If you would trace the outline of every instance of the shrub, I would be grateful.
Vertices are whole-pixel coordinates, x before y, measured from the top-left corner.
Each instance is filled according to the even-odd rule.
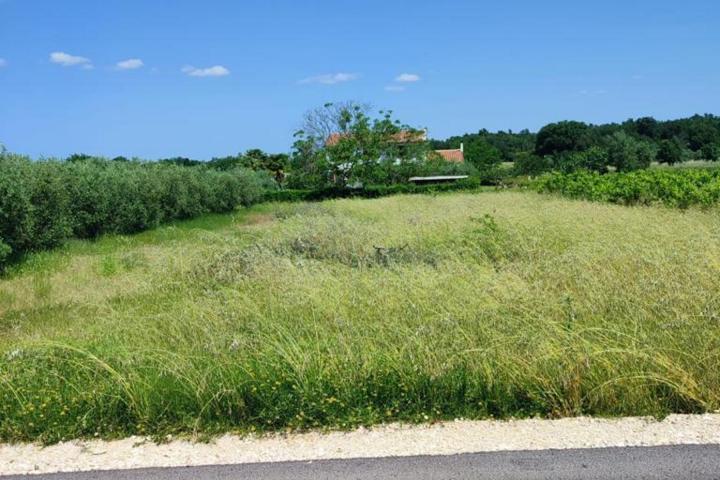
[[[582,171],[569,174],[553,173],[542,176],[533,185],[537,191],[557,193],[568,197],[625,204],[644,204],[661,203],[669,206],[684,208],[692,205],[709,206],[720,202],[720,169],[697,169],[654,169],[625,173],[613,173],[602,175],[592,172]]]
[[[29,184],[30,170],[28,162],[22,157],[7,154],[0,157],[0,167],[2,171],[0,178],[0,237],[11,251],[21,251],[32,247],[33,227],[33,214],[32,195]],[[7,256],[10,251],[5,251]]]
[[[76,156],[67,162],[49,161],[32,162],[27,158],[2,152],[0,160],[0,268],[12,257],[23,253],[57,246],[71,235],[81,238],[93,238],[104,233],[132,233],[155,227],[163,222],[194,217],[205,213],[230,211],[238,205],[249,205],[260,199],[270,180],[266,175],[239,168],[223,172],[201,168],[191,168],[170,164],[147,163],[135,161],[114,161]]]
[[[33,220],[32,241],[34,249],[43,249],[55,247],[64,241],[72,233],[72,219],[70,215],[70,199],[67,192],[61,164],[57,162],[41,162],[34,165],[32,169],[33,173],[30,177],[30,200],[33,207]]]
[[[435,193],[464,190],[474,190],[486,185],[496,185],[490,177],[472,177],[452,183],[418,185],[409,183],[388,185],[371,185],[356,189],[333,187],[322,189],[290,189],[266,191],[263,197],[264,201],[292,202],[307,201],[318,201],[335,198],[377,198],[390,195],[401,194]]]
[[[0,265],[4,265],[3,264],[10,255],[12,251],[11,247],[3,242],[1,238],[0,239]]]

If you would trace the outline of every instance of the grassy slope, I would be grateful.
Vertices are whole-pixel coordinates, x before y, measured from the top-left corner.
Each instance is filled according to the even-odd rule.
[[[0,282],[0,438],[53,440],[81,436],[116,436],[130,434],[350,426],[398,419],[413,421],[458,417],[656,414],[720,409],[720,221],[716,211],[677,211],[659,208],[630,208],[564,200],[527,193],[507,192],[432,196],[398,196],[374,200],[340,200],[314,204],[266,205],[232,216],[213,216],[129,237],[107,237],[95,243],[76,242],[60,251],[35,255]]]

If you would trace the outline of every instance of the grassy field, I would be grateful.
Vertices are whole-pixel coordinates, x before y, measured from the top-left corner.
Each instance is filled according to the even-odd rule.
[[[627,207],[561,199],[528,192],[487,192],[475,194],[414,195],[368,200],[337,200],[320,203],[265,204],[230,215],[209,216],[132,236],[109,236],[95,242],[75,241],[57,251],[31,256],[0,280],[0,439],[53,441],[75,437],[295,429],[319,427],[343,428],[377,422],[522,416],[624,415],[711,411],[720,408],[720,216],[716,210]]]

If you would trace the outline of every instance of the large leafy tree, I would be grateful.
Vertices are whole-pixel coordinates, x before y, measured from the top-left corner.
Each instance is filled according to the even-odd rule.
[[[323,129],[296,132],[293,155],[291,180],[295,185],[332,186],[344,187],[350,185],[372,181],[392,182],[401,180],[395,173],[402,171],[408,172],[407,165],[424,163],[430,148],[423,131],[409,126],[393,118],[391,111],[380,111],[379,118],[372,118],[361,105],[354,104],[346,105],[337,112],[335,104],[326,104],[323,108],[329,109],[336,120],[336,129],[323,138],[317,137],[328,132]]]
[[[501,151],[482,138],[477,138],[464,145],[464,156],[466,161],[478,168],[482,169],[498,165],[503,160]]]
[[[679,141],[675,138],[671,139],[665,139],[660,141],[656,157],[657,161],[661,163],[666,163],[669,165],[673,165],[682,161],[682,147]]]
[[[654,152],[651,146],[647,142],[638,140],[622,131],[619,131],[606,138],[605,142],[608,154],[608,158],[609,164],[613,166],[619,171],[631,171],[649,167],[654,158]]]
[[[545,126],[539,131],[536,138],[535,153],[538,155],[555,155],[560,153],[582,151],[588,148],[592,143],[592,132],[590,126],[582,122],[572,121],[560,121],[562,122],[552,123]]]
[[[720,157],[720,144],[707,144],[702,147],[700,152],[701,154],[701,158],[705,160],[713,161],[717,161]]]
[[[628,133],[634,133],[639,136],[654,140],[659,138],[660,128],[657,120],[652,117],[642,117],[637,119],[626,122],[625,126]]]
[[[593,145],[586,150],[579,152],[567,152],[550,157],[552,160],[552,169],[564,172],[571,172],[576,170],[583,169],[605,173],[608,171],[609,157],[608,151],[601,147]]]
[[[370,113],[371,107],[369,104],[353,101],[345,101],[341,102],[328,102],[323,105],[309,110],[304,113],[302,118],[301,125],[299,130],[303,132],[306,139],[313,138],[316,148],[322,148],[329,137],[334,134],[342,131],[348,120],[348,116],[355,112]]]

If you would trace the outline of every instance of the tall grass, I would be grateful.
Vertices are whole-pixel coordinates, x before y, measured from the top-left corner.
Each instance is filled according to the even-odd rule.
[[[720,244],[716,211],[633,208],[562,200],[530,193],[500,193],[396,196],[374,200],[350,200],[259,206],[242,217],[183,230],[171,227],[120,242],[108,238],[106,247],[78,244],[47,255],[62,257],[62,262],[48,257],[0,282],[0,439],[57,441],[63,438],[136,434],[201,433],[349,426],[382,422],[523,416],[624,415],[711,411],[720,407]]]

